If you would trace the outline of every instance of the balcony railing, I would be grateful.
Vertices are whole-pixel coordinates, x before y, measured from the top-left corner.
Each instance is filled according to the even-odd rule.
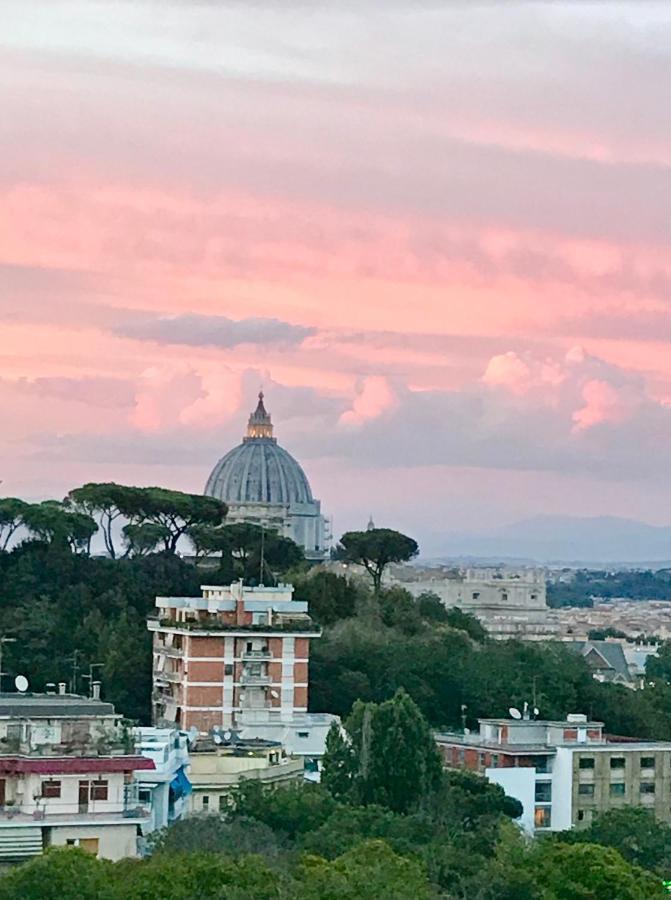
[[[309,619],[297,619],[276,621],[271,624],[246,624],[226,623],[215,617],[196,620],[179,621],[167,618],[161,618],[157,623],[155,619],[148,621],[148,627],[152,630],[163,628],[179,630],[213,632],[217,631],[228,632],[280,632],[321,634],[321,628]]]
[[[244,651],[241,655],[243,660],[249,659],[250,660],[269,660],[273,659],[272,653],[267,649],[263,650],[248,650]]]
[[[251,685],[270,685],[272,682],[271,676],[267,674],[262,674],[242,673],[240,680],[242,684]]]

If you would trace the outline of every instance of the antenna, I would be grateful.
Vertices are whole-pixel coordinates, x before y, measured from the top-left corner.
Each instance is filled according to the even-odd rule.
[[[259,585],[262,586],[263,584],[264,571],[265,559],[265,530],[263,524],[261,526],[261,539],[260,562]]]
[[[29,685],[28,679],[23,675],[17,675],[14,681],[15,686],[17,691],[21,693],[25,693],[28,689]]]
[[[509,713],[511,717],[512,718],[518,720],[522,718],[522,714],[519,709],[515,707],[511,707],[510,709],[509,707]]]

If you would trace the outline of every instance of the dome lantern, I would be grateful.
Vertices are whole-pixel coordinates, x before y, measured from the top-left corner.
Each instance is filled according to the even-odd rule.
[[[271,418],[264,405],[264,392],[260,391],[258,397],[258,403],[256,409],[249,417],[246,435],[242,442],[261,439],[276,441],[273,435],[273,427]]]

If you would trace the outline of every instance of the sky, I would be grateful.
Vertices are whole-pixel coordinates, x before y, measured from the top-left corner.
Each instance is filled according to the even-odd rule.
[[[193,0],[0,0],[0,492],[32,499],[58,497],[87,480],[160,485],[200,492],[216,459],[238,442],[261,386],[280,442],[301,461],[338,534],[368,521],[405,530],[434,551],[451,531],[483,531],[532,515],[629,515],[654,524],[671,523],[671,252],[671,5],[661,2],[508,2]]]

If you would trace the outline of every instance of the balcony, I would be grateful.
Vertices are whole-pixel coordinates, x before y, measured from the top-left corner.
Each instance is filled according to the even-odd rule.
[[[249,685],[266,686],[271,684],[272,682],[271,676],[267,674],[260,674],[242,673],[240,680],[241,684]]]
[[[159,685],[163,682],[169,684],[179,684],[182,682],[183,678],[182,674],[177,672],[169,672],[162,671],[154,673],[154,680],[157,685]]]
[[[170,646],[163,646],[159,645],[156,652],[162,652],[166,656],[172,658],[182,658],[184,655],[184,649],[180,647]]]
[[[269,649],[263,650],[251,650],[243,651],[240,657],[244,660],[272,660],[273,657]]]

